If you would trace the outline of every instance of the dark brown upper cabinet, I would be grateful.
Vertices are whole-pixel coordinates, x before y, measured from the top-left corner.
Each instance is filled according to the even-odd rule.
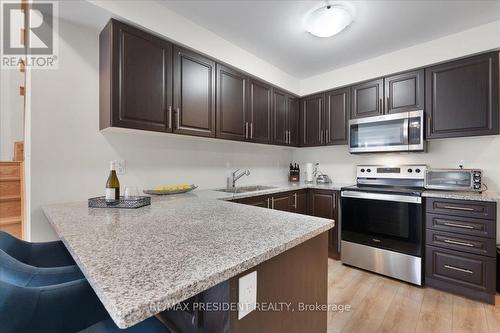
[[[244,141],[248,139],[250,134],[250,129],[247,112],[247,99],[249,87],[249,80],[247,76],[241,73],[223,65],[217,64],[217,99],[216,103],[217,115],[217,137],[219,138]]]
[[[347,144],[348,140],[348,124],[350,108],[351,88],[348,87],[335,90],[325,93],[325,119],[324,123],[325,131],[325,143],[330,145],[337,144]]]
[[[168,111],[172,104],[172,44],[135,28],[112,19],[106,26],[99,36],[100,42],[100,128],[113,127],[120,127],[158,131],[172,131],[168,121],[169,115]]]
[[[352,86],[351,91],[352,96],[351,98],[352,104],[351,115],[351,119],[353,119],[379,115],[383,114],[383,90],[384,84],[382,78],[365,82]]]
[[[416,70],[385,77],[361,83],[352,87],[352,102],[351,119],[388,114],[420,110],[424,109],[424,70]]]
[[[186,134],[200,136],[215,137],[215,131],[216,127],[215,120],[215,73],[216,71],[215,62],[196,53],[176,46],[174,49],[174,87],[172,119],[168,120],[173,123],[172,127],[174,133]]]
[[[287,119],[288,121],[287,110],[287,97],[286,93],[275,89],[273,92],[273,109],[274,119],[273,123],[274,127],[273,134],[275,144],[285,145],[288,144],[288,126]]]
[[[273,125],[273,140],[274,144],[295,146],[298,144],[298,99],[293,97],[282,91],[274,89],[273,94],[273,112],[274,116]]]
[[[301,146],[316,146],[324,144],[323,124],[324,94],[319,94],[317,95],[309,96],[301,99],[300,126]]]
[[[389,114],[412,111],[423,110],[424,108],[424,71],[423,69],[390,76],[384,78],[384,91],[385,95],[384,108],[384,113]]]
[[[260,81],[252,79],[250,79],[249,98],[249,109],[247,122],[249,123],[248,138],[250,141],[260,143],[272,143],[272,91],[271,86]]]
[[[427,68],[425,72],[426,82],[426,101],[427,139],[472,136],[499,134],[499,52],[492,52]]]
[[[288,144],[292,146],[299,146],[299,99],[288,95],[287,101],[288,107],[287,111],[288,137],[289,141]]]

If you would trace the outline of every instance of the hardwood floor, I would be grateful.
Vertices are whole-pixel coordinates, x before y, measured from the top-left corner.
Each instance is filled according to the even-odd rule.
[[[339,261],[329,259],[329,291],[328,300],[330,304],[345,305],[351,307],[349,311],[330,311],[328,317],[328,333],[341,332],[400,332],[404,333],[417,332],[436,332],[440,333],[453,332],[465,333],[500,332],[500,294],[497,294],[497,305],[493,306],[464,298],[430,288],[423,288],[344,265]]]

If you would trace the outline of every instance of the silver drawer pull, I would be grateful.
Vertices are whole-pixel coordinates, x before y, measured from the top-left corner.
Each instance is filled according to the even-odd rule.
[[[445,268],[458,271],[470,274],[473,274],[473,271],[466,269],[464,269],[448,265],[444,265]]]
[[[474,245],[470,243],[466,243],[457,241],[450,240],[448,239],[444,239],[443,242],[451,244],[459,245],[464,246],[470,247],[474,247]]]
[[[451,223],[444,223],[444,225],[448,226],[461,228],[468,229],[474,229],[474,227],[472,226],[459,224]]]
[[[452,206],[443,206],[443,208],[448,209],[460,210],[467,211],[475,211],[473,210],[475,209],[466,207]]]

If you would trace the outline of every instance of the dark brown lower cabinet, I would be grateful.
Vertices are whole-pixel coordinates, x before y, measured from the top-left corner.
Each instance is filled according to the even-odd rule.
[[[496,253],[495,249],[496,233],[496,203],[488,202],[427,198],[426,203],[426,213],[425,281],[426,285],[471,298],[494,304],[496,288]]]
[[[309,215],[335,220],[335,227],[329,230],[329,244],[328,249],[329,253],[329,257],[336,259],[340,259],[339,241],[338,212],[338,191],[310,189],[309,192]]]
[[[329,234],[328,247],[329,257],[336,259],[340,259],[338,216],[338,202],[339,198],[338,191],[328,190],[304,189],[302,190],[284,192],[262,196],[253,197],[234,200],[234,202],[266,208],[292,212],[307,215],[320,217],[335,220],[335,227],[329,230]]]

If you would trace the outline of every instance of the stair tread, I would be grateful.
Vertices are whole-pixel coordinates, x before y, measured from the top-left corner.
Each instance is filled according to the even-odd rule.
[[[6,196],[0,196],[0,202],[3,201],[14,201],[22,199],[20,195],[8,195]]]
[[[4,217],[0,218],[0,225],[7,225],[21,223],[21,217],[19,216],[15,216],[11,217]]]
[[[4,177],[0,176],[0,182],[9,181],[19,181],[22,179],[19,177]]]

